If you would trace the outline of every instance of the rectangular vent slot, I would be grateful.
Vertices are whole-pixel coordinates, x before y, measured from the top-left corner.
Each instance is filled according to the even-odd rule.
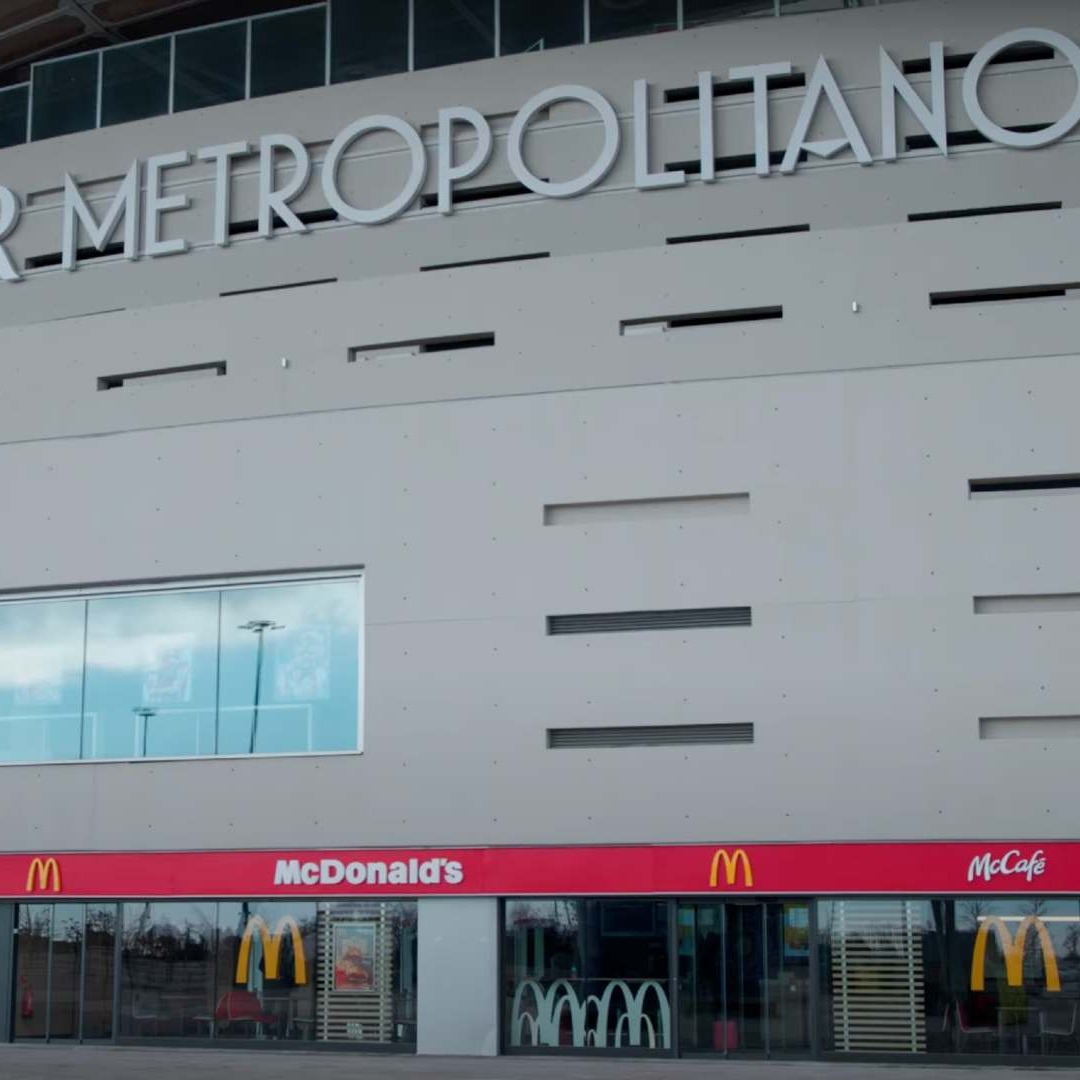
[[[979,738],[983,740],[1031,738],[1035,739],[1080,738],[1080,716],[1073,715],[1029,716],[997,717],[979,717]]]
[[[714,158],[714,166],[717,173],[753,169],[757,166],[755,153],[747,153]],[[682,170],[689,176],[700,175],[701,169],[700,158],[665,163],[664,168],[669,171]],[[770,151],[769,157],[770,165],[777,168],[782,162],[785,155],[785,150]],[[810,155],[804,150],[799,152],[798,163],[805,163]]]
[[[1080,289],[1080,283],[1050,284],[975,290],[965,290],[930,293],[930,307],[983,304],[1012,301],[1067,298],[1069,293]]]
[[[101,251],[91,246],[78,248],[76,252],[77,261],[84,262],[106,258],[122,254],[124,250],[124,243],[119,241],[107,243]],[[62,252],[53,252],[45,254],[28,257],[25,262],[26,269],[31,270],[62,266]]]
[[[654,333],[660,333],[689,328],[735,323],[782,319],[784,310],[781,305],[772,306],[667,316],[657,316],[639,319],[624,320],[620,321],[620,333],[624,336],[636,336]]]
[[[974,597],[974,613],[979,614],[1011,614],[1075,612],[1080,611],[1080,593],[1061,593],[1059,594],[1023,594]]]
[[[754,740],[754,723],[717,723],[713,724],[643,725],[569,728],[550,728],[547,732],[547,748],[552,749],[575,749],[709,745],[752,744]]]
[[[218,295],[223,298],[294,289],[335,283],[339,280],[335,277],[315,279],[305,281],[232,290],[222,292]]]
[[[1053,475],[975,479],[969,480],[969,492],[972,496],[1016,494],[1080,490],[1080,474],[1052,474]]]
[[[96,386],[99,391],[143,385],[153,382],[157,384],[177,380],[188,380],[195,377],[222,376],[226,374],[226,361],[212,363],[181,366],[98,377]]]
[[[1056,54],[1050,46],[1034,43],[1025,43],[1012,46],[1003,50],[990,60],[990,65],[1053,60]],[[929,56],[903,61],[902,68],[904,74],[917,74],[928,73],[932,70]],[[955,70],[966,68],[974,58],[975,53],[948,54],[944,59],[944,69]]]
[[[301,222],[307,225],[336,221],[338,217],[336,211],[328,208],[316,210],[297,212],[297,216]],[[245,219],[229,223],[228,232],[229,236],[240,236],[258,233],[258,219]],[[273,212],[271,222],[273,230],[287,227],[283,219]]]
[[[988,144],[992,141],[976,129],[965,130],[948,132],[948,146],[953,147]],[[905,137],[905,149],[909,151],[931,149],[937,149],[937,145],[932,136],[928,134],[919,134]],[[1007,130],[1018,133],[1031,133],[1045,130],[1051,124],[1023,124],[1025,125],[1008,126]]]
[[[719,98],[753,93],[753,81],[748,79],[720,81],[713,80],[713,98]],[[793,72],[787,75],[774,75],[767,78],[767,87],[769,91],[804,88],[806,84],[805,72]],[[667,89],[664,93],[664,103],[691,102],[700,100],[697,84]]]
[[[628,522],[661,519],[680,519],[748,514],[750,507],[750,494],[745,492],[679,497],[555,504],[544,505],[543,521],[545,525],[579,525],[609,522]]]
[[[722,627],[747,627],[752,625],[751,607],[719,607],[588,614],[556,615],[547,617],[547,635],[552,636],[570,634],[602,633],[659,630],[677,630]]]
[[[761,237],[810,232],[810,224],[798,224],[796,225],[778,226],[710,233],[694,234],[666,238],[666,244],[671,245]]]
[[[943,211],[912,213],[908,215],[908,222],[924,222],[1032,212],[1057,211],[1063,209],[1063,202],[1057,201],[970,208]]]
[[[490,185],[457,189],[452,192],[452,200],[455,205],[465,203],[537,195],[523,184],[517,181]],[[421,196],[421,206],[426,208],[435,207],[438,201],[437,193],[428,193]],[[547,178],[541,178],[546,184]]]
[[[545,259],[552,257],[550,252],[537,252],[522,254],[484,258],[472,260],[427,265],[419,267],[421,272],[437,271],[507,263]]]
[[[349,362],[412,356],[428,353],[444,352],[478,348],[493,347],[495,343],[494,331],[475,334],[463,334],[367,345],[350,349],[348,358]]]

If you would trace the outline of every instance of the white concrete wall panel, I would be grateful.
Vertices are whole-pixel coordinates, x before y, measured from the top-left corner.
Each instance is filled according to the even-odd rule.
[[[635,192],[630,143],[598,192],[566,202],[529,197],[460,208],[450,219],[420,208],[383,227],[317,226],[310,234],[210,247],[211,191],[205,165],[176,174],[195,203],[165,229],[198,245],[187,256],[36,271],[0,291],[0,485],[7,513],[0,590],[355,565],[366,567],[365,754],[356,757],[4,767],[0,770],[0,848],[28,849],[1073,836],[1077,741],[978,740],[979,716],[1080,713],[1079,613],[975,615],[974,595],[1079,592],[1080,493],[969,500],[969,478],[1080,472],[1080,308],[1074,292],[1063,298],[931,309],[930,292],[1080,282],[1079,134],[1039,151],[969,146],[860,169],[848,156],[766,179],[745,173],[665,191]],[[1080,37],[1080,6],[1052,0],[918,3],[750,22],[345,85],[186,114],[0,152],[0,182],[33,196],[10,248],[21,259],[59,249],[59,185],[64,168],[87,180],[121,176],[133,157],[286,130],[319,147],[355,116],[387,110],[423,125],[430,145],[439,106],[462,103],[496,114],[496,158],[473,185],[509,181],[503,148],[510,113],[540,87],[580,81],[611,96],[628,137],[631,80],[653,82],[653,163],[697,156],[694,106],[661,104],[662,88],[692,84],[697,70],[787,58],[805,72],[826,52],[877,156],[877,44],[900,60],[925,55],[931,39],[964,53],[1022,22]],[[548,752],[547,726],[753,721],[754,745]],[[549,638],[547,614],[750,604],[752,627]],[[749,514],[544,527],[544,504],[749,492]],[[1058,63],[992,68],[983,100],[1001,123],[1052,121],[1066,110],[1076,79]],[[589,112],[560,105],[529,139],[537,172],[562,179],[589,163],[599,132]],[[623,338],[619,320],[782,304],[784,319]],[[348,363],[354,345],[494,331],[495,347]],[[396,141],[374,138],[348,176],[371,205],[390,193],[404,166]],[[98,376],[224,360],[226,377],[98,392]],[[1060,211],[910,224],[908,213],[1051,200]],[[717,106],[717,154],[751,152],[748,100]],[[668,236],[805,223],[810,233],[665,247]],[[426,274],[421,265],[538,251],[552,258]],[[799,90],[774,95],[774,148],[783,148],[802,97]],[[325,278],[335,283],[224,299],[220,292]],[[233,219],[256,215],[251,176],[237,182]],[[950,72],[950,130],[970,129]],[[322,206],[316,182],[296,207]],[[900,136],[920,130],[901,109]]]

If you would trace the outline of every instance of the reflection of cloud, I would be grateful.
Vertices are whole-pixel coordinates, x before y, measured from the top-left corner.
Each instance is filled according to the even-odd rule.
[[[361,619],[356,581],[233,588],[220,593],[216,590],[106,597],[86,602],[79,600],[0,603],[0,691],[80,678],[83,661],[83,624],[86,617],[88,665],[109,672],[138,673],[157,666],[162,656],[179,649],[212,650],[217,648],[219,601],[221,595],[221,643],[224,648],[253,646],[253,634],[237,628],[252,619],[271,619],[289,629],[315,625],[337,632],[353,632]]]

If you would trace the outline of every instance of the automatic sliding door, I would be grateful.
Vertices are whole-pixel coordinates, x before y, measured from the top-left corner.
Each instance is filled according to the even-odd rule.
[[[809,1004],[809,907],[805,901],[682,903],[678,909],[678,940],[680,1012],[680,1047],[682,1052],[756,1056],[806,1055],[810,1049]]]

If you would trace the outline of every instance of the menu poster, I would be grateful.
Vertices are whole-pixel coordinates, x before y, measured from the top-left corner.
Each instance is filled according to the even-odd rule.
[[[377,990],[375,964],[377,925],[373,923],[340,923],[334,925],[333,946],[333,987],[335,991],[360,992]]]

